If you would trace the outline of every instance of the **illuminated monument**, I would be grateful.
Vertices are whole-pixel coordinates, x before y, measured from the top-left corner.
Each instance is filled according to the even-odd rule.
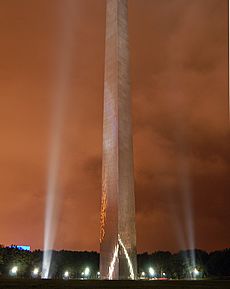
[[[100,240],[101,244],[100,267],[101,279],[136,279],[137,273],[136,248],[135,211],[134,183],[133,168],[133,154],[131,116],[130,80],[129,63],[128,32],[128,7],[127,0],[107,0],[106,25],[106,45],[105,68],[104,99],[103,143],[103,157],[102,190],[101,223]]]

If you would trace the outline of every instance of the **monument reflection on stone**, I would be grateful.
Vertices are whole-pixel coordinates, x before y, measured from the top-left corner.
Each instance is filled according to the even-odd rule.
[[[128,37],[128,5],[127,0],[107,0],[106,21],[106,43],[104,97],[103,143],[103,156],[102,189],[101,222],[100,235],[100,274],[102,279],[108,279],[112,280],[121,279],[136,279],[137,275],[136,244],[135,213],[134,179],[133,170],[133,149],[132,136],[130,82]]]

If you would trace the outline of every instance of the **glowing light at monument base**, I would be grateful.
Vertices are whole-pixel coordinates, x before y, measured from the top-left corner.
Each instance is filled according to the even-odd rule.
[[[120,244],[124,251],[125,256],[127,260],[130,272],[130,279],[134,280],[135,278],[135,276],[133,266],[127,251],[119,235],[118,234],[118,238],[119,244]]]
[[[130,273],[130,279],[135,280],[134,268],[133,267],[132,262],[126,249],[121,239],[120,235],[118,235],[118,243],[115,247],[114,254],[113,252],[113,257],[111,263],[109,267],[109,280],[113,280],[113,276],[115,268],[116,262],[120,261],[119,260],[118,256],[119,254],[119,248],[121,247],[123,249],[124,253],[125,256],[127,261]]]
[[[119,245],[117,244],[114,251],[113,257],[111,263],[109,267],[109,280],[112,280],[113,278],[113,274],[115,269],[115,265],[118,257],[119,247]]]

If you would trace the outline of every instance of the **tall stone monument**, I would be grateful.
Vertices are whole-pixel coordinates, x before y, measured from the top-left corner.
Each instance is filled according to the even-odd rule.
[[[128,0],[107,0],[106,17],[106,44],[105,67],[104,94],[103,146],[102,198],[101,213],[101,219],[100,242],[101,246],[100,255],[100,268],[101,278],[114,280],[119,279],[136,279],[137,273],[136,248],[135,209],[134,183],[133,164],[133,148],[132,135],[131,112],[130,79],[130,73],[129,69],[130,65],[128,41]]]

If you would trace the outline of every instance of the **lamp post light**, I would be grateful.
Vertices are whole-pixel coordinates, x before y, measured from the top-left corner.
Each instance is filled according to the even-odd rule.
[[[86,267],[84,273],[84,277],[85,275],[86,279],[90,276],[90,271],[89,267]]]
[[[146,277],[146,273],[143,271],[141,274],[141,279],[145,279]]]
[[[13,266],[10,271],[10,275],[13,276],[17,276],[18,268],[17,266]]]
[[[39,268],[34,268],[33,272],[32,270],[32,275],[34,278],[38,277],[39,273]]]
[[[70,276],[69,271],[65,271],[63,275],[64,280],[65,279],[69,279],[69,274]]]
[[[151,266],[149,269],[149,275],[152,279],[155,275],[155,271]]]

